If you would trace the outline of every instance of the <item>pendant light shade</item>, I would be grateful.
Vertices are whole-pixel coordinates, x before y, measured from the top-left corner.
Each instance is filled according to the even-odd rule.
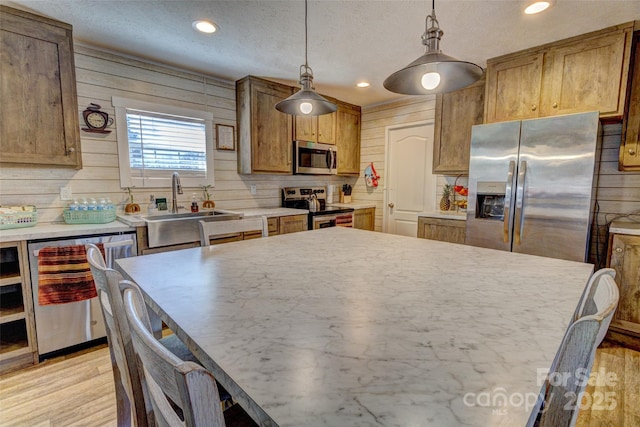
[[[313,85],[313,70],[308,66],[307,55],[307,0],[305,0],[305,64],[300,66],[300,81],[301,89],[296,93],[275,105],[276,109],[281,112],[294,115],[313,116],[321,115],[331,113],[337,111],[337,106],[326,99],[317,93]]]
[[[392,92],[410,95],[421,95],[443,93],[454,91],[470,85],[483,76],[483,69],[478,65],[468,62],[458,60],[441,52],[439,45],[443,32],[440,28],[435,13],[435,5],[433,1],[431,14],[426,17],[425,32],[422,36],[422,42],[426,48],[426,52],[417,59],[402,69],[389,76],[383,84],[386,89]]]

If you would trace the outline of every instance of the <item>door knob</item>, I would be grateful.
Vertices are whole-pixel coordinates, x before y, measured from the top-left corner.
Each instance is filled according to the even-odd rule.
[[[388,207],[393,208],[394,207],[394,203],[390,203],[389,202]]]

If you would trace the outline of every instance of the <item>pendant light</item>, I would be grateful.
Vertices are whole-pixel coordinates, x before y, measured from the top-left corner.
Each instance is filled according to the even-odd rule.
[[[305,0],[305,64],[300,66],[300,78],[301,90],[284,100],[279,102],[275,106],[276,109],[284,113],[295,115],[314,116],[331,113],[337,111],[337,106],[315,92],[313,84],[313,70],[308,66],[307,55],[307,0]]]
[[[407,66],[389,76],[383,84],[386,89],[392,92],[410,95],[420,95],[450,92],[466,87],[478,80],[483,74],[483,69],[479,66],[469,62],[458,60],[442,53],[439,47],[440,40],[444,32],[440,29],[435,12],[435,0],[432,0],[432,11],[425,21],[425,32],[422,36],[422,42],[426,49],[425,53]]]

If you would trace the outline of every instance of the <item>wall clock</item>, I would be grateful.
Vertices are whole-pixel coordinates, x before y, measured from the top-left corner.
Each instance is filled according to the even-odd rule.
[[[100,111],[101,106],[97,104],[91,103],[83,112],[83,117],[84,121],[87,126],[86,128],[82,128],[83,131],[97,133],[109,133],[112,131],[106,129],[107,126],[113,123],[113,119],[109,117],[108,113]]]

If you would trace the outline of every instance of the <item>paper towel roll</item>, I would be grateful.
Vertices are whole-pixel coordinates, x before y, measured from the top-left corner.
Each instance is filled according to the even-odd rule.
[[[328,184],[327,187],[326,203],[333,203],[333,196],[335,189],[335,185]]]

